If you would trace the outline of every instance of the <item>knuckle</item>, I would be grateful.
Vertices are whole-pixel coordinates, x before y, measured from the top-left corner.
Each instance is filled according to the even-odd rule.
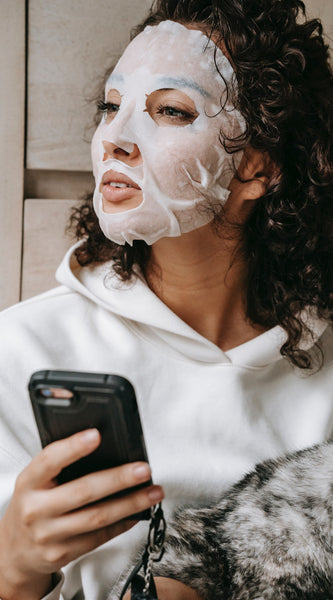
[[[146,509],[150,507],[151,503],[146,493],[139,491],[141,492],[136,492],[127,496],[124,500],[123,511],[124,512],[123,517],[129,517]]]
[[[83,506],[88,504],[92,502],[94,498],[93,497],[93,491],[91,487],[86,479],[77,480],[74,487],[73,492],[73,499],[75,503],[79,506]]]
[[[149,507],[151,503],[150,499],[146,493],[139,493],[133,495],[133,499],[132,503],[133,509],[133,514]]]
[[[46,546],[49,541],[49,535],[45,527],[38,527],[34,532],[34,543],[40,546]]]
[[[28,481],[27,477],[26,472],[24,469],[17,477],[16,479],[15,486],[15,492],[21,494],[25,489]]]
[[[99,507],[95,507],[91,512],[89,516],[89,522],[94,530],[98,530],[104,528],[108,525],[109,525],[109,521],[107,513],[105,508]]]
[[[26,527],[30,527],[38,518],[39,511],[37,505],[32,498],[26,498],[24,502],[21,503],[21,518],[22,522]]]
[[[53,450],[52,445],[48,445],[41,451],[38,457],[41,467],[45,470],[49,469],[52,465],[53,460]]]
[[[133,479],[132,470],[129,465],[124,465],[113,470],[113,478],[114,484],[118,490],[123,490],[135,485],[137,482]]]
[[[53,568],[57,570],[62,566],[66,564],[69,560],[68,556],[68,552],[65,547],[59,546],[50,546],[44,550],[44,558],[47,563]]]

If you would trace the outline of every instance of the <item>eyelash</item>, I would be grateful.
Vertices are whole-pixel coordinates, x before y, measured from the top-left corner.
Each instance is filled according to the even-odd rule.
[[[196,115],[193,113],[182,110],[169,105],[161,105],[156,106],[156,113],[162,116],[172,119],[179,120],[184,122],[188,122],[193,121]],[[167,114],[167,110],[172,112],[175,114]]]
[[[170,119],[188,123],[194,121],[196,114],[176,108],[172,106],[168,105],[161,105],[156,106],[156,114],[163,116]],[[98,110],[104,113],[106,116],[111,113],[117,113],[120,107],[118,104],[107,102],[100,100],[97,105]]]
[[[105,114],[114,113],[118,112],[119,108],[120,108],[119,105],[115,104],[116,103],[105,102],[101,100],[99,100],[97,104],[97,109]]]

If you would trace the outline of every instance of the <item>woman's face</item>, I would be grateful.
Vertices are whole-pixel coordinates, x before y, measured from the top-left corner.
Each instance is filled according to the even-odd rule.
[[[194,101],[184,92],[178,89],[159,89],[152,92],[146,99],[146,106],[144,110],[159,127],[170,127],[175,128],[183,127],[194,122],[198,115]],[[119,187],[120,181],[117,186],[102,183],[100,188],[103,198],[103,207],[105,211],[111,213],[130,209],[140,205],[143,200],[143,193],[141,189]],[[104,153],[103,158],[104,162],[113,157],[119,159],[129,166],[143,165],[143,157],[140,149],[143,143],[135,144],[132,152],[122,151],[121,140],[118,147],[114,142],[108,142],[108,135],[103,141]],[[117,116],[121,107],[122,98],[118,89],[112,88],[106,92],[105,113],[105,126],[109,125]],[[158,155],[154,155],[157,160],[154,166],[154,170],[159,172],[159,179],[168,174],[165,170],[167,161],[171,159],[167,152],[168,146],[161,143],[165,150]],[[182,152],[182,139],[180,138],[178,145],[178,153]],[[111,172],[107,178],[114,176]],[[160,162],[162,158],[162,166]],[[118,182],[110,182],[115,184]]]
[[[104,110],[104,115],[92,141],[92,155],[96,185],[94,204],[104,233],[119,243],[136,239],[144,239],[148,243],[152,243],[161,237],[178,235],[207,223],[213,217],[206,207],[220,205],[228,198],[227,188],[233,175],[232,157],[226,154],[219,140],[221,129],[224,135],[234,137],[240,134],[244,126],[243,120],[228,100],[227,88],[215,66],[214,53],[220,70],[227,84],[233,79],[233,70],[227,58],[199,30],[191,30],[177,23],[166,21],[155,27],[149,27],[129,45],[106,84]]]

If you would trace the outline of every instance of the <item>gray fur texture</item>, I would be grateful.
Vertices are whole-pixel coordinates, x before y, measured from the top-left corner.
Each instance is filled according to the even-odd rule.
[[[333,600],[333,441],[277,459],[262,463],[229,490],[218,503],[208,508],[179,510],[173,523],[169,523],[165,554],[161,562],[154,565],[154,574],[174,578],[192,587],[206,600]]]

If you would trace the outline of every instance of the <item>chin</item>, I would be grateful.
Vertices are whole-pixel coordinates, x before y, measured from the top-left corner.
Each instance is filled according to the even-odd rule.
[[[105,213],[112,214],[123,213],[138,207],[142,203],[142,199],[140,202],[136,201],[130,201],[118,203],[115,203],[107,202],[103,200],[103,209]]]

